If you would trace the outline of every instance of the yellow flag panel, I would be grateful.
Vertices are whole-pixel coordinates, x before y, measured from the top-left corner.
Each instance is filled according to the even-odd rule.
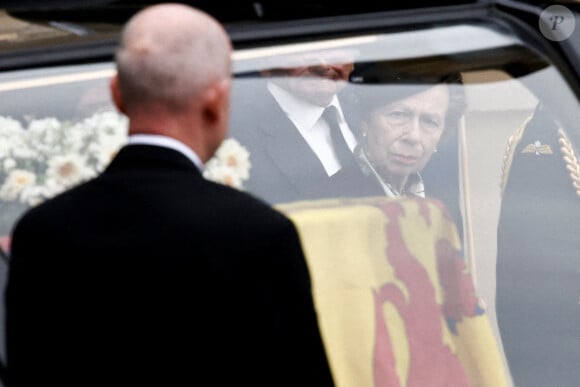
[[[499,387],[507,385],[502,359],[488,319],[475,293],[471,274],[464,260],[460,239],[452,219],[440,202],[429,199],[404,199],[367,198],[301,202],[279,206],[296,224],[305,250],[312,279],[313,293],[321,329],[337,387],[438,386],[480,386]]]

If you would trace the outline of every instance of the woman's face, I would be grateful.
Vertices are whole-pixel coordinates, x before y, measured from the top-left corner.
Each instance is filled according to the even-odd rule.
[[[446,85],[438,85],[402,100],[375,108],[363,123],[362,129],[366,136],[365,145],[366,152],[370,160],[377,170],[391,181],[400,181],[413,173],[418,172],[426,165],[435,150],[444,129],[445,117],[448,109],[449,99],[448,89]]]

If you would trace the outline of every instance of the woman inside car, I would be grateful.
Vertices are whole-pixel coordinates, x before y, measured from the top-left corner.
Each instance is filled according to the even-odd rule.
[[[378,181],[387,196],[393,197],[404,196],[434,196],[439,187],[427,185],[421,173],[438,149],[439,144],[455,137],[459,121],[465,110],[465,96],[461,85],[462,81],[460,73],[447,74],[439,77],[417,77],[383,70],[382,72],[368,75],[356,79],[365,83],[364,87],[358,88],[357,97],[361,140],[355,152],[365,174],[372,176]],[[445,156],[456,158],[456,150]],[[398,83],[387,84],[391,80]],[[445,172],[433,170],[433,173]]]
[[[466,98],[460,73],[430,74],[412,74],[394,70],[380,63],[360,67],[352,75],[353,91],[357,105],[359,144],[355,150],[359,165],[364,174],[378,182],[386,196],[393,197],[408,196],[437,198],[447,207],[457,226],[460,236],[463,231],[463,222],[460,207],[460,187],[458,153],[458,127],[466,108]]]

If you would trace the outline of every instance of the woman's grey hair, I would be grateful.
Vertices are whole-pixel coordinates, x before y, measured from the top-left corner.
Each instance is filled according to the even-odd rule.
[[[449,98],[449,104],[445,120],[445,128],[442,138],[446,137],[458,128],[460,119],[465,113],[467,105],[461,72],[454,72],[441,75],[422,75],[404,74],[393,72],[378,72],[374,70],[355,79],[353,89],[353,100],[357,106],[356,110],[360,120],[364,120],[374,109],[406,98],[435,86],[443,84],[448,86]]]

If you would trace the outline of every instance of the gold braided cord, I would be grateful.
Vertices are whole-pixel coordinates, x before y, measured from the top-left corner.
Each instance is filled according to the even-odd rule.
[[[558,140],[563,157],[564,160],[571,179],[572,184],[577,195],[580,196],[580,163],[577,158],[574,151],[572,144],[563,129],[559,127],[558,134]]]
[[[528,116],[524,121],[518,128],[508,139],[507,146],[503,157],[500,182],[500,193],[502,197],[508,179],[512,164],[516,147],[523,135],[525,129],[527,125],[531,120],[534,114]]]

